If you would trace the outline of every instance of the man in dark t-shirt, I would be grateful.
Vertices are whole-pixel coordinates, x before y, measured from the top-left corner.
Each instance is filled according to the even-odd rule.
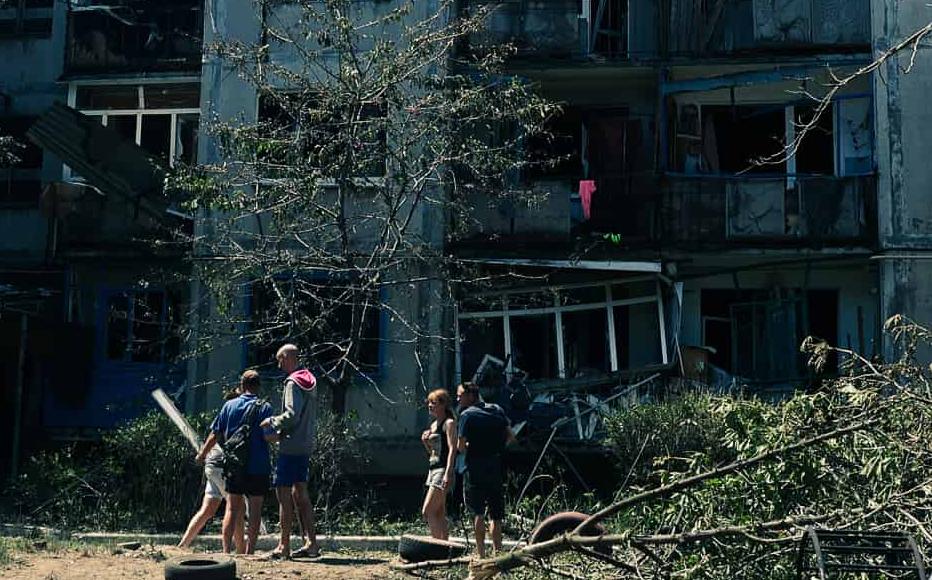
[[[460,410],[458,447],[459,453],[465,453],[465,486],[466,504],[475,516],[474,525],[477,548],[480,558],[485,556],[485,513],[488,509],[494,551],[500,551],[502,543],[502,525],[504,517],[503,456],[506,445],[515,439],[509,421],[502,408],[497,405],[484,403],[480,400],[478,387],[471,383],[465,383],[457,387],[457,398]]]

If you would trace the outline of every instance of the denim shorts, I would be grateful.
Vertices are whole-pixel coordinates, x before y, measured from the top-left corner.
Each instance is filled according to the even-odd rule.
[[[297,483],[307,482],[309,479],[309,456],[305,455],[293,455],[279,454],[274,471],[273,483],[274,487],[284,487],[291,486]]]

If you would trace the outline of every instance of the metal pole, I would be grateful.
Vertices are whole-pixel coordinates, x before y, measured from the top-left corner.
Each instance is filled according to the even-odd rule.
[[[10,479],[15,478],[18,473],[18,468],[20,449],[22,414],[22,403],[25,373],[25,363],[26,345],[28,333],[28,317],[26,313],[21,313],[20,339],[17,368],[17,374],[13,405],[13,414],[12,443],[10,465]]]

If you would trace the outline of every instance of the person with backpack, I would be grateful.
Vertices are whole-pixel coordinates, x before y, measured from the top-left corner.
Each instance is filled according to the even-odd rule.
[[[284,344],[276,353],[277,366],[288,375],[284,381],[282,400],[282,412],[263,421],[262,427],[278,432],[279,453],[275,469],[273,481],[280,508],[280,540],[278,546],[268,555],[270,559],[297,557],[317,557],[320,552],[316,537],[314,515],[308,492],[310,455],[314,450],[316,441],[317,401],[316,379],[310,371],[299,367],[298,357],[299,351],[294,344]],[[304,545],[291,553],[290,542],[295,508],[306,537]]]
[[[199,509],[192,517],[183,536],[177,545],[181,548],[189,548],[196,537],[217,511],[226,493],[223,483],[222,467],[223,463],[223,455],[220,445],[215,445],[207,455],[204,464],[204,468],[206,483],[202,503]],[[237,552],[245,552],[244,518],[239,518],[236,523],[233,539]],[[229,401],[239,396],[242,392],[238,386],[224,395],[224,400]]]
[[[262,382],[259,375],[254,369],[243,372],[240,383],[242,394],[224,404],[211,426],[211,432],[198,454],[197,461],[203,463],[214,446],[219,442],[223,450],[222,466],[224,483],[227,494],[227,504],[222,525],[222,546],[225,553],[231,552],[235,523],[242,517],[248,500],[248,513],[257,515],[249,520],[246,535],[245,553],[250,555],[254,552],[259,529],[260,516],[264,496],[269,486],[270,460],[268,443],[277,439],[275,434],[260,427],[261,423],[272,415],[271,406],[264,400],[257,399]]]

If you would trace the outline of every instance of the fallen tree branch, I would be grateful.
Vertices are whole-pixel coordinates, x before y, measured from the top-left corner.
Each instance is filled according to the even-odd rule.
[[[641,545],[679,543],[700,540],[718,536],[740,534],[821,521],[831,516],[814,516],[819,519],[805,518],[787,518],[750,526],[734,526],[677,534],[635,537],[625,534],[594,536],[580,536],[581,530],[624,509],[646,501],[665,497],[707,480],[719,477],[756,465],[774,457],[790,453],[876,425],[881,419],[871,419],[828,432],[739,461],[628,497],[607,507],[588,518],[571,532],[545,542],[529,546],[495,558],[477,561],[470,565],[470,577],[479,580],[490,578],[500,572],[524,566],[532,561],[571,549],[576,546],[613,545],[633,541]]]
[[[569,533],[541,543],[528,546],[519,550],[489,559],[476,561],[470,565],[470,579],[483,580],[492,577],[498,573],[517,568],[544,557],[572,549],[629,543],[634,546],[645,545],[679,544],[700,541],[722,536],[741,535],[752,532],[770,531],[820,523],[838,516],[841,512],[835,511],[827,514],[789,517],[756,524],[751,524],[740,526],[728,526],[691,532],[645,536],[632,536],[628,534],[609,534],[598,536],[583,536]]]
[[[577,526],[573,533],[578,534],[583,530],[627,508],[645,501],[665,497],[706,480],[716,478],[758,464],[774,457],[790,453],[857,431],[870,427],[880,422],[880,419],[871,419],[803,440],[796,443],[761,453],[748,459],[737,461],[719,468],[705,472],[650,490],[629,497],[608,506],[592,515]]]

